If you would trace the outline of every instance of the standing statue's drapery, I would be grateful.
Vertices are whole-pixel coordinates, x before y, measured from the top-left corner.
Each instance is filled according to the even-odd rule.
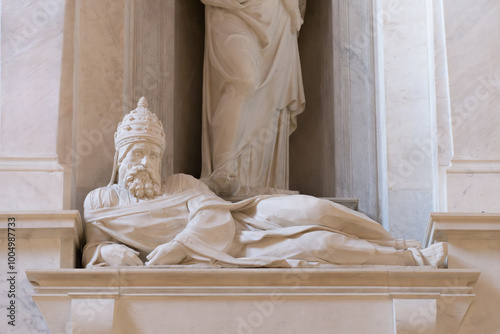
[[[305,103],[297,40],[298,31],[302,23],[302,16],[306,0],[201,0],[206,6],[206,32],[203,94],[202,177],[212,190],[221,195],[232,196],[245,196],[257,194],[281,192],[288,187],[288,150],[289,136],[296,128],[296,118],[304,109]]]

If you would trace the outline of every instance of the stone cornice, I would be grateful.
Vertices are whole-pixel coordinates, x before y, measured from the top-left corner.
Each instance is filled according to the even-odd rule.
[[[14,172],[64,172],[64,167],[59,164],[57,156],[0,156],[0,172],[8,172],[6,171]]]
[[[411,267],[361,266],[297,269],[204,268],[198,267],[173,266],[157,268],[124,268],[29,270],[26,273],[29,280],[34,286],[37,294],[78,295],[86,294],[99,295],[172,295],[253,294],[270,293],[274,290],[279,290],[281,294],[358,295],[377,295],[410,296],[450,295],[470,295],[474,285],[478,279],[480,272],[475,270],[450,270],[427,267]]]
[[[28,238],[59,237],[66,237],[74,239],[76,250],[83,246],[84,236],[84,232],[81,217],[78,210],[62,210],[60,211],[0,211],[0,231],[7,230],[8,218],[15,217],[15,223],[16,237],[21,238],[30,237]]]
[[[476,174],[496,174],[500,173],[500,158],[497,157],[488,159],[477,159],[462,157],[454,157],[451,166],[447,171],[448,174],[469,174],[467,175]]]
[[[454,213],[432,213],[429,222],[424,240],[424,245],[429,245],[435,242],[446,241],[450,238],[471,239],[500,239],[500,213]]]

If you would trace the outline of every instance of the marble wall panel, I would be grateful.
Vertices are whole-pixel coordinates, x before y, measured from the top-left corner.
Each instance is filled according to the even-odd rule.
[[[75,50],[75,25],[76,1],[70,0],[66,0],[66,8],[64,14],[64,24],[63,43],[61,63],[60,93],[59,104],[59,111],[57,133],[57,154],[60,163],[71,169],[72,157],[72,151],[73,131],[73,126],[74,80]]]
[[[450,166],[453,155],[453,140],[452,135],[451,112],[449,84],[446,39],[445,23],[443,3],[443,0],[433,1],[434,23],[435,70],[436,82],[436,113],[437,125],[438,165],[438,176],[439,200],[438,207],[439,211],[446,211],[447,208],[446,171]]]
[[[170,302],[166,302],[156,298],[151,298],[133,302],[130,298],[121,298],[116,302],[115,321],[118,331],[129,329],[137,333],[153,332],[161,332],[167,325],[173,333],[218,333],[222,334],[235,333],[363,333],[390,333],[394,332],[392,321],[392,306],[390,300],[363,299],[359,297],[354,299],[326,296],[317,296],[313,299],[309,299],[305,296],[297,297],[283,296],[277,293],[270,297],[265,295],[257,296],[208,296],[194,303],[191,297],[170,296]],[[147,317],[141,318],[133,317],[148,308],[153,308],[160,311],[166,316],[153,322]],[[193,325],[192,320],[180,321],[186,313],[196,313],[198,317],[197,324]],[[198,324],[204,324],[203,328]]]
[[[450,88],[454,155],[452,167],[448,172],[447,210],[452,211],[499,211],[498,203],[488,198],[490,193],[496,193],[500,190],[498,160],[500,156],[500,149],[497,143],[500,139],[500,57],[500,24],[498,18],[500,14],[500,2],[492,0],[460,0],[456,1],[444,0],[444,5]]]
[[[62,90],[62,71],[64,36],[67,21],[64,15],[73,8],[65,0],[45,0],[41,1],[1,1],[1,61],[0,144],[0,182],[3,186],[0,190],[0,209],[6,210],[27,209],[41,209],[54,210],[69,208],[70,202],[67,198],[69,186],[68,170],[63,168],[58,157],[58,127],[60,118],[59,107]]]
[[[335,196],[341,197],[359,198],[359,210],[377,220],[381,219],[378,193],[377,166],[377,153],[375,89],[374,80],[375,76],[373,3],[360,1],[356,2],[342,0],[334,2],[334,72],[333,76],[335,100],[334,121],[335,173]]]
[[[447,210],[451,212],[496,212],[500,211],[499,202],[497,196],[491,195],[498,193],[500,186],[500,161],[485,161],[480,164],[475,160],[469,161],[470,165],[465,162],[461,162],[455,161],[452,167],[448,170],[447,177],[448,180],[447,185],[448,198],[447,203]]]
[[[306,101],[305,111],[297,119],[298,129],[290,136],[290,178],[289,182],[290,188],[306,194],[318,196],[335,196],[334,179],[334,135],[333,114],[334,108],[333,85],[333,16],[332,1],[308,1],[304,21],[299,37],[299,48]]]
[[[443,0],[433,1],[435,60],[436,92],[437,125],[439,153],[439,165],[449,167],[453,154],[453,143],[451,123],[451,108],[450,101],[449,78],[446,39],[445,20],[444,13]]]
[[[0,153],[4,155],[27,156],[33,156],[53,154],[56,150],[56,143],[58,115],[64,18],[65,0],[52,0],[50,1],[2,1],[1,76],[1,112]]]
[[[61,185],[65,183],[63,170],[41,171],[5,170],[0,170],[0,182],[1,186],[0,195],[0,210],[52,210],[63,209],[64,206],[69,206],[69,203],[65,203],[64,200],[67,195]]]
[[[435,139],[436,117],[435,92],[434,47],[432,3],[426,0],[416,1],[401,0],[396,7],[391,1],[383,1],[385,12],[383,24],[383,58],[385,89],[385,111],[387,151],[388,229],[397,237],[421,239],[424,234],[428,215],[436,208],[437,190],[434,185],[437,177],[437,145]]]
[[[299,39],[300,52],[306,97],[306,109],[298,119],[298,130],[291,136],[290,153],[290,184],[292,189],[297,189],[304,193],[319,196],[329,196],[357,198],[360,204],[359,209],[374,219],[380,219],[377,174],[377,151],[374,92],[373,15],[372,3],[368,2],[353,2],[342,0],[333,1],[308,2],[305,20]]]
[[[114,148],[113,135],[116,130],[116,126],[123,116],[124,34],[125,2],[113,0],[86,0],[77,2],[76,17],[75,86],[74,108],[76,128],[75,132],[76,140],[73,146],[68,146],[66,150],[71,150],[71,157],[75,175],[76,193],[75,208],[81,208],[84,199],[88,192],[98,187],[107,185],[110,179],[113,164]]]
[[[490,157],[500,157],[500,147],[496,144],[500,139],[500,77],[500,24],[498,18],[500,14],[500,2],[493,0],[444,0],[444,7],[448,54],[448,61],[453,124],[454,154],[458,157],[472,159],[486,159]]]
[[[135,0],[127,2],[125,22],[125,62],[124,81],[125,93],[123,113],[127,113],[134,108],[140,98],[144,95],[148,101],[150,110],[156,114],[163,123],[166,137],[166,148],[163,158],[163,177],[173,173],[174,129],[174,89],[175,67],[175,0],[162,1]]]
[[[131,100],[136,101],[142,96],[147,96],[151,110],[159,116],[165,126],[167,147],[163,160],[163,176],[175,173],[186,173],[199,177],[201,169],[201,118],[204,30],[204,5],[198,0],[184,0],[152,1],[136,0],[131,2],[127,27],[130,31],[127,64],[125,72],[125,89],[128,96],[132,97],[127,104],[132,105]]]

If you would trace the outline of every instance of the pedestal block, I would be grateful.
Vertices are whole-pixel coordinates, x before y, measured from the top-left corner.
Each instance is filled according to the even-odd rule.
[[[449,247],[448,266],[450,270],[465,268],[478,268],[481,272],[481,277],[475,289],[476,297],[467,316],[464,320],[459,332],[460,334],[485,333],[500,333],[500,320],[498,316],[500,309],[500,213],[433,213],[431,217],[426,235],[425,242],[428,245],[434,242],[444,241],[448,242]]]
[[[35,287],[35,300],[54,334],[65,333],[218,333],[384,333],[455,333],[473,299],[472,286],[478,279],[479,272],[472,270],[445,270],[428,267],[387,267],[383,266],[327,267],[303,269],[248,269],[174,266],[157,268],[131,267],[89,269],[27,270],[28,279]]]
[[[0,297],[0,309],[3,310],[0,328],[0,333],[50,333],[46,324],[31,297],[33,289],[25,274],[25,269],[41,268],[48,269],[73,268],[79,265],[80,259],[80,251],[83,241],[83,227],[78,211],[21,211],[17,212],[0,212]],[[13,304],[12,311],[4,311]],[[5,318],[6,313],[14,316],[11,318]],[[14,326],[7,324],[14,319]]]

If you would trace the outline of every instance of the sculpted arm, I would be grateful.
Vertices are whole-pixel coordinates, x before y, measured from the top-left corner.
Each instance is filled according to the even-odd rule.
[[[213,208],[202,209],[191,216],[187,226],[173,241],[159,246],[152,252],[147,257],[149,261],[145,265],[161,265],[178,264],[188,257],[188,256],[202,258],[206,261],[215,260],[219,260],[219,256],[228,250],[232,243],[235,232],[235,223],[230,211],[225,208]]]

